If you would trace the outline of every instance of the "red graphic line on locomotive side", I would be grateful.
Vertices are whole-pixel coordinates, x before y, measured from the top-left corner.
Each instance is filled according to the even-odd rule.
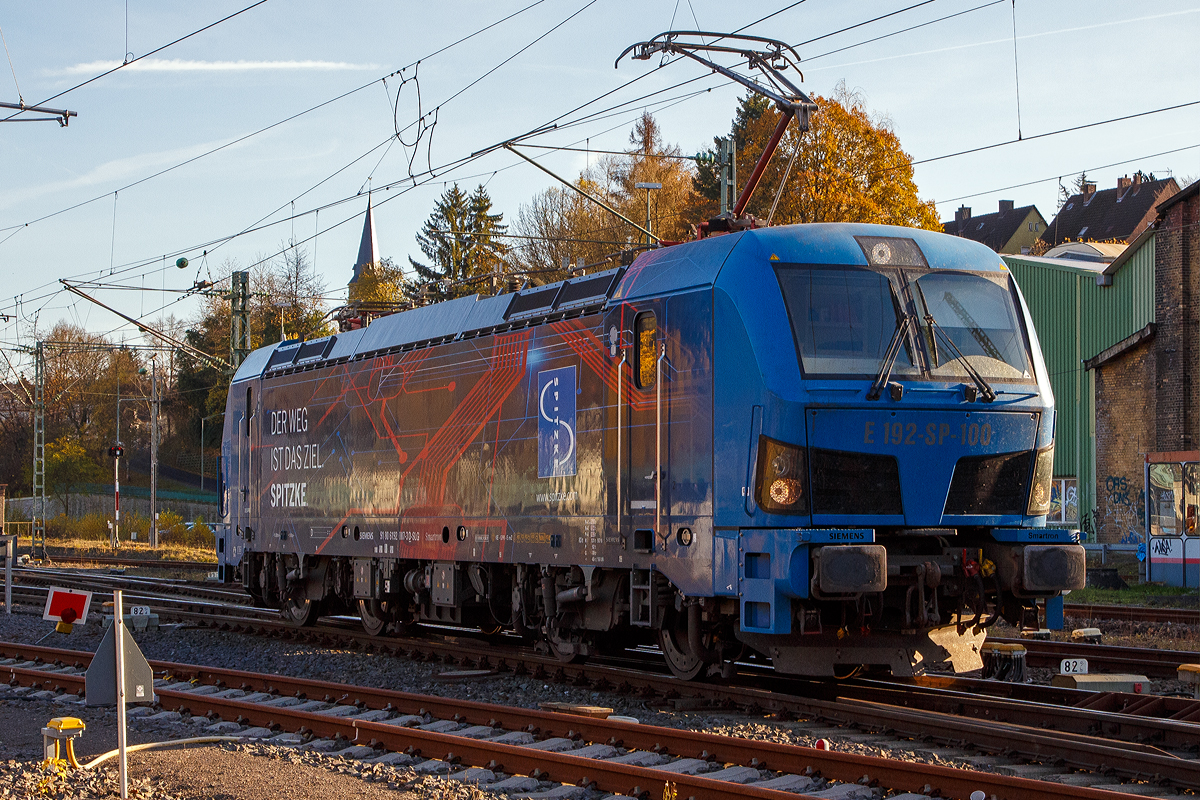
[[[392,508],[371,510],[378,515],[399,514],[403,489],[411,472],[420,465],[421,471],[418,476],[426,500],[439,505],[443,502],[446,476],[452,465],[521,382],[531,336],[530,330],[518,334],[496,337],[488,368],[401,476],[396,489],[396,502]],[[320,554],[351,516],[362,513],[365,509],[351,508],[314,551]]]
[[[327,381],[337,379],[342,384],[338,394],[330,403],[328,408],[316,424],[321,425],[331,413],[340,406],[350,408],[355,406],[363,408],[377,438],[389,440],[397,453],[400,463],[407,462],[408,456],[397,440],[405,437],[394,432],[386,415],[386,402],[402,394],[411,394],[406,385],[432,351],[429,347],[404,353],[398,359],[393,353],[372,359],[370,370],[351,371],[350,365],[344,365],[335,373],[328,376],[320,382],[311,396],[316,398]],[[378,420],[371,409],[378,400]],[[350,394],[357,398],[357,403],[352,403],[347,399]],[[394,379],[397,374],[400,380]]]
[[[579,357],[584,364],[603,381],[606,386],[615,396],[618,390],[616,376],[611,357],[607,355],[607,348],[591,329],[582,327],[575,319],[552,323],[550,326]],[[655,394],[638,388],[634,379],[634,366],[632,361],[627,360],[622,370],[625,374],[623,391],[628,405],[637,410],[649,410],[655,407]]]
[[[496,337],[493,357],[489,368],[415,461],[425,461],[421,474],[421,484],[428,499],[438,506],[443,502],[449,471],[482,430],[490,418],[499,411],[504,402],[523,380],[531,334],[527,331],[513,335]]]

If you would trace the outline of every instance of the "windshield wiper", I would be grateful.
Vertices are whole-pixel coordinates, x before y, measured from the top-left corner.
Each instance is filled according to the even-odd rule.
[[[878,400],[884,387],[888,384],[891,372],[900,352],[904,339],[915,320],[911,315],[898,311],[900,315],[893,335],[885,354],[879,370],[871,386],[866,395],[866,400]]]
[[[934,340],[938,334],[946,346],[954,355],[954,360],[960,360],[964,368],[979,390],[985,402],[993,402],[996,398],[996,394],[990,385],[983,377],[969,362],[966,357],[955,344],[949,335],[936,321],[932,315],[927,309],[924,318],[926,323],[934,333]]]

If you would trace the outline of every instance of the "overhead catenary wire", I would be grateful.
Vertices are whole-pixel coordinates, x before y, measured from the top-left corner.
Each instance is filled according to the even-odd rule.
[[[923,162],[913,162],[916,163],[925,163]],[[317,228],[319,231],[319,225],[318,223]],[[796,5],[800,5],[798,4],[792,4],[793,6]],[[941,156],[944,157],[950,157],[948,156]],[[1046,134],[1043,134],[1043,136],[1046,136]],[[415,181],[414,183],[414,188],[415,186]],[[952,154],[955,155],[959,155],[957,154]],[[490,173],[493,174],[494,174],[494,172]],[[313,212],[316,213],[316,211]]]
[[[256,2],[205,26],[165,44],[141,56],[125,61],[121,64],[49,97],[34,105],[42,105],[88,85],[135,63],[158,53],[237,17],[265,3],[269,0],[258,0]],[[15,114],[11,115],[6,119],[11,119],[24,112],[19,111]]]
[[[413,67],[421,61],[429,59],[471,39],[541,4],[547,0],[535,0],[529,4],[429,54],[382,78],[377,78],[322,102],[192,157],[122,186],[114,191],[124,191],[246,141],[348,97],[381,82],[384,78],[393,76]],[[107,191],[92,198],[23,223],[0,228],[0,232],[11,230],[15,232],[31,225],[79,208],[107,197],[112,192]],[[151,55],[171,45],[167,45],[147,55]],[[0,244],[12,237],[11,233]]]
[[[1124,165],[1172,154],[1200,148],[1200,143],[1194,144],[1100,165],[1086,167],[1079,170],[1073,170],[1066,174],[1085,173]],[[1063,175],[1055,175],[997,188],[973,193],[937,201],[938,205],[949,203],[986,195],[1034,185],[1062,179]]]
[[[1015,93],[1018,135],[1018,140],[1021,140],[1021,118],[1020,99],[1019,76],[1017,34],[1015,11],[1015,6],[1016,0],[1011,0],[1012,16],[1013,42],[1014,82]]]
[[[7,46],[7,42],[4,36],[2,28],[0,28],[0,40],[3,44],[7,58],[17,91],[20,105],[24,106],[24,100],[19,85],[15,69],[9,49]]]

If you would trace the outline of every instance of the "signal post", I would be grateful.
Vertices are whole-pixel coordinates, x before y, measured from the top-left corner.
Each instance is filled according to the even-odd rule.
[[[119,501],[119,469],[120,459],[123,454],[123,446],[119,443],[109,448],[108,452],[110,457],[114,459],[114,502],[115,506],[114,517],[114,522],[112,527],[111,546],[114,551],[118,549],[119,539],[120,506]]]

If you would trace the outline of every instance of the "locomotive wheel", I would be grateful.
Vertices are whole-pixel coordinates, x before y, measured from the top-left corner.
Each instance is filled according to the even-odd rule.
[[[387,602],[378,600],[358,599],[359,614],[365,631],[372,636],[379,636],[385,633],[393,616],[392,610]]]
[[[677,678],[688,681],[696,679],[707,665],[699,656],[691,652],[688,644],[686,616],[678,613],[670,613],[663,621],[663,626],[659,632],[659,644],[669,668]]]
[[[303,627],[315,625],[319,616],[319,603],[308,598],[290,595],[285,599],[281,609],[281,615],[288,624],[297,627]]]

